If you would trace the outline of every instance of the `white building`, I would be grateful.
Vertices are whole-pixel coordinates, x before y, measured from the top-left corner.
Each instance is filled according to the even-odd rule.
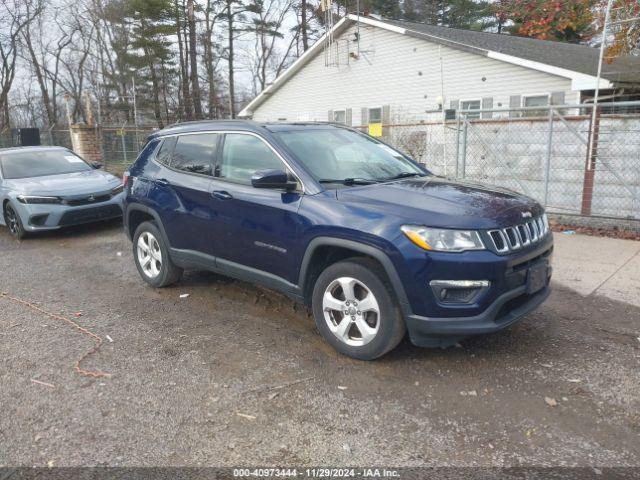
[[[323,37],[242,110],[240,116],[262,121],[335,121],[357,126],[379,123],[387,124],[406,123],[442,118],[442,110],[465,109],[499,109],[556,104],[578,104],[591,96],[596,85],[598,50],[587,46],[457,29],[353,15],[349,15],[338,22],[331,32],[332,42]],[[602,95],[623,95],[640,86],[640,58],[629,57],[604,66],[600,86]],[[485,112],[481,118],[490,118],[495,113]]]

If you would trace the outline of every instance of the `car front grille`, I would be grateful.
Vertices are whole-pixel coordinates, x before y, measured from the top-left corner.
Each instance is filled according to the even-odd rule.
[[[119,205],[106,205],[93,208],[82,209],[78,209],[66,212],[61,218],[59,224],[61,226],[66,226],[92,222],[118,217],[122,215],[122,210]]]
[[[506,253],[516,251],[529,246],[539,243],[549,232],[549,226],[544,220],[542,216],[532,219],[522,224],[495,230],[489,230],[488,235],[492,242],[495,249],[498,253]]]
[[[87,195],[83,197],[68,198],[63,200],[63,203],[70,206],[81,206],[99,203],[108,201],[113,197],[110,193],[108,194],[97,194]]]

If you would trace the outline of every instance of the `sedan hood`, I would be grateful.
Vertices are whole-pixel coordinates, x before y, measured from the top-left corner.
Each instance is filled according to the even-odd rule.
[[[119,179],[113,175],[99,170],[90,170],[88,171],[65,174],[8,180],[4,182],[8,187],[18,193],[36,195],[54,195],[58,196],[87,194],[96,193],[107,191],[117,186],[121,183]]]
[[[388,183],[341,189],[337,191],[338,200],[368,206],[376,210],[405,218],[408,222],[446,228],[469,228],[480,229],[502,227],[522,223],[529,215],[536,216],[543,212],[542,207],[533,199],[506,189],[430,176],[422,178],[412,178]]]

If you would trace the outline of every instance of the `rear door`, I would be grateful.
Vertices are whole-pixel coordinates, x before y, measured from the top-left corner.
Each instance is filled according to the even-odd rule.
[[[168,165],[157,172],[154,181],[154,187],[159,193],[156,197],[166,232],[172,248],[194,251],[211,255],[216,255],[215,247],[219,241],[219,234],[217,218],[218,213],[215,209],[216,203],[212,201],[210,193],[216,154],[221,135],[217,133],[190,133],[177,136]]]
[[[260,136],[246,132],[225,133],[222,142],[211,193],[218,205],[214,208],[219,214],[218,220],[222,231],[223,240],[220,250],[221,259],[282,277],[292,283],[296,281],[295,256],[294,248],[301,221],[298,211],[302,197],[302,184],[297,191],[291,191],[253,188],[251,184],[251,176],[258,170],[278,169],[290,172],[286,164],[270,145]]]

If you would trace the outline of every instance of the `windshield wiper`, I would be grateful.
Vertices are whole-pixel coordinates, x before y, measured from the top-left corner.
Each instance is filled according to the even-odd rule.
[[[402,172],[394,176],[385,179],[382,181],[388,181],[395,180],[412,177],[419,176],[425,176],[425,174],[424,173],[414,172]]]
[[[336,183],[345,185],[349,186],[354,185],[367,185],[376,183],[380,182],[378,180],[362,178],[346,178],[344,179],[321,179],[317,181],[320,183]]]

